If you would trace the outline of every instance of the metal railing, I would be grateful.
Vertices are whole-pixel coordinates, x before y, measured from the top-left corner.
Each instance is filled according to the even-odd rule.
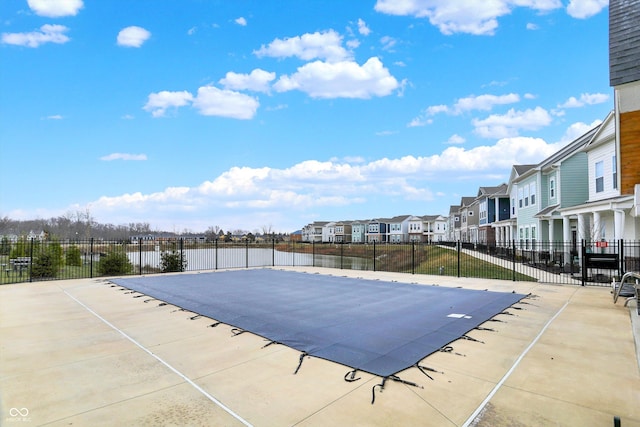
[[[139,275],[168,272],[276,266],[309,266],[347,269],[509,280],[605,286],[628,271],[640,271],[640,242],[632,241],[582,243],[548,242],[511,242],[501,245],[486,245],[461,242],[409,243],[314,243],[265,241],[259,242],[232,242],[174,239],[130,242],[94,239],[71,241],[43,241],[23,239],[17,242],[0,245],[0,284],[48,280],[90,278],[105,276]]]

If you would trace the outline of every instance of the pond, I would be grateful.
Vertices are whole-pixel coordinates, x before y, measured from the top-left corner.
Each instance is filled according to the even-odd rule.
[[[291,252],[283,252],[267,248],[211,248],[207,249],[184,249],[183,253],[187,263],[186,270],[190,271],[235,268],[274,266],[311,266],[360,270],[372,269],[371,260],[352,257],[344,257],[329,255],[319,255]],[[161,260],[161,251],[127,252],[128,258],[133,265],[141,265],[159,269]]]

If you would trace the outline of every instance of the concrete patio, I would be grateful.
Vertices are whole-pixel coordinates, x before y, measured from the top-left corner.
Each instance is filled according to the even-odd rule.
[[[265,347],[266,339],[247,333],[233,336],[231,325],[210,326],[216,320],[201,317],[144,297],[136,298],[101,278],[6,285],[0,287],[0,425],[96,426],[105,425],[298,426],[356,425],[485,426],[610,426],[618,416],[622,426],[640,426],[640,373],[634,331],[640,335],[635,309],[623,308],[623,298],[615,306],[608,288],[312,268],[294,268],[299,271],[393,281],[533,294],[527,301],[496,317],[502,322],[487,322],[489,330],[475,330],[467,334],[480,342],[462,339],[452,343],[453,351],[433,353],[420,363],[436,370],[431,379],[414,367],[398,374],[402,380],[417,383],[418,387],[388,380],[383,390],[375,386],[375,404],[371,404],[374,385],[382,383],[379,377],[359,372],[360,381],[346,382],[344,376],[351,368],[321,359],[307,357],[295,376],[301,353],[278,344]]]

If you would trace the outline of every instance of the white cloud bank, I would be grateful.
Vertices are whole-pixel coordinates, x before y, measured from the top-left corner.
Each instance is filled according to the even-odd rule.
[[[469,0],[458,0],[454,1],[442,0],[377,0],[374,7],[377,12],[391,15],[404,16],[412,16],[418,18],[425,18],[443,34],[448,35],[459,33],[465,33],[477,35],[493,35],[498,27],[498,18],[510,14],[516,7],[524,7],[542,13],[562,8],[563,4],[561,0],[493,0],[489,1]],[[608,0],[570,0],[566,10],[569,15],[575,18],[583,19],[595,15],[608,5]]]
[[[43,44],[47,43],[64,44],[71,40],[65,33],[69,30],[66,26],[60,25],[45,24],[37,31],[22,33],[2,33],[2,43],[7,44],[36,48]]]
[[[303,225],[299,223],[290,223],[325,207],[346,207],[366,203],[381,195],[397,200],[427,202],[434,200],[438,182],[444,180],[460,180],[469,175],[469,186],[477,185],[478,179],[495,179],[496,174],[507,176],[512,165],[537,163],[558,150],[565,142],[550,144],[539,138],[513,137],[501,139],[494,144],[467,149],[460,146],[449,146],[439,154],[428,156],[407,156],[392,159],[386,158],[365,162],[361,159],[306,160],[285,168],[272,168],[232,167],[214,178],[192,187],[170,187],[154,193],[144,194],[139,192],[114,196],[106,196],[90,203],[92,214],[104,222],[129,222],[143,217],[152,223],[167,224],[167,218],[188,218],[192,225],[205,218],[226,228],[241,223],[252,230],[266,220],[294,229]],[[578,124],[570,132],[586,129],[587,125]],[[116,153],[108,156],[114,160],[124,155]],[[224,218],[229,218],[226,226]]]
[[[28,0],[27,2],[30,9],[39,16],[54,18],[68,16],[75,16],[83,6],[83,0]]]

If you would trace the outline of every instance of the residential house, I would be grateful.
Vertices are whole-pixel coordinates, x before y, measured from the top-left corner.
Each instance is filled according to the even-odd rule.
[[[422,217],[423,225],[423,241],[429,243],[446,241],[447,239],[448,222],[448,218],[440,215],[426,215]]]
[[[449,210],[448,223],[446,238],[447,241],[460,241],[460,205],[451,205]]]
[[[576,217],[578,223],[582,226],[577,228],[578,235],[576,239],[588,242],[627,240],[637,239],[640,230],[638,222],[632,215],[632,210],[634,203],[634,198],[632,194],[622,195],[619,186],[617,151],[615,136],[615,115],[612,111],[605,120],[596,134],[583,149],[587,154],[588,162],[588,200],[584,203],[558,210],[566,217]]]
[[[616,136],[618,144],[618,157],[620,161],[617,165],[620,171],[619,177],[620,183],[619,189],[621,195],[634,194],[636,184],[640,183],[640,116],[640,42],[640,24],[640,0],[609,0],[609,69],[610,85],[614,90],[615,120],[618,131]]]
[[[302,242],[314,243],[318,242],[322,242],[323,227],[329,222],[323,221],[317,221],[307,225],[302,228]]]
[[[510,213],[510,207],[509,196],[507,193],[508,185],[505,183],[494,187],[480,187],[478,191],[477,201],[478,205],[478,243],[495,246],[496,244],[495,228],[491,226],[497,221],[509,219]]]
[[[352,225],[350,221],[340,221],[335,224],[335,239],[336,243],[352,243]]]
[[[423,227],[424,224],[423,219],[425,217],[415,216],[411,216],[408,221],[408,238],[409,242],[424,242]]]
[[[323,226],[322,231],[322,237],[321,241],[324,243],[333,243],[336,241],[335,238],[335,230],[336,222],[328,222]]]
[[[384,242],[385,244],[388,240],[388,219],[373,219],[369,221],[367,225],[366,236],[366,241],[369,243],[377,242],[379,243]]]
[[[518,213],[517,209],[518,195],[518,188],[516,184],[518,178],[537,166],[533,164],[515,165],[511,168],[510,178],[507,184],[506,194],[509,199],[509,214],[507,218],[497,220],[491,226],[495,228],[496,244],[499,247],[511,247],[513,242],[517,240],[517,219]]]
[[[368,227],[368,221],[362,221],[356,220],[358,221],[352,221],[351,226],[351,243],[366,243],[366,234]]]
[[[461,200],[459,212],[460,218],[460,241],[467,243],[477,243],[478,207],[475,197],[462,197]]]
[[[388,241],[391,243],[406,243],[409,239],[408,226],[411,215],[402,215],[390,218],[388,222],[389,232],[388,230],[389,237]]]

